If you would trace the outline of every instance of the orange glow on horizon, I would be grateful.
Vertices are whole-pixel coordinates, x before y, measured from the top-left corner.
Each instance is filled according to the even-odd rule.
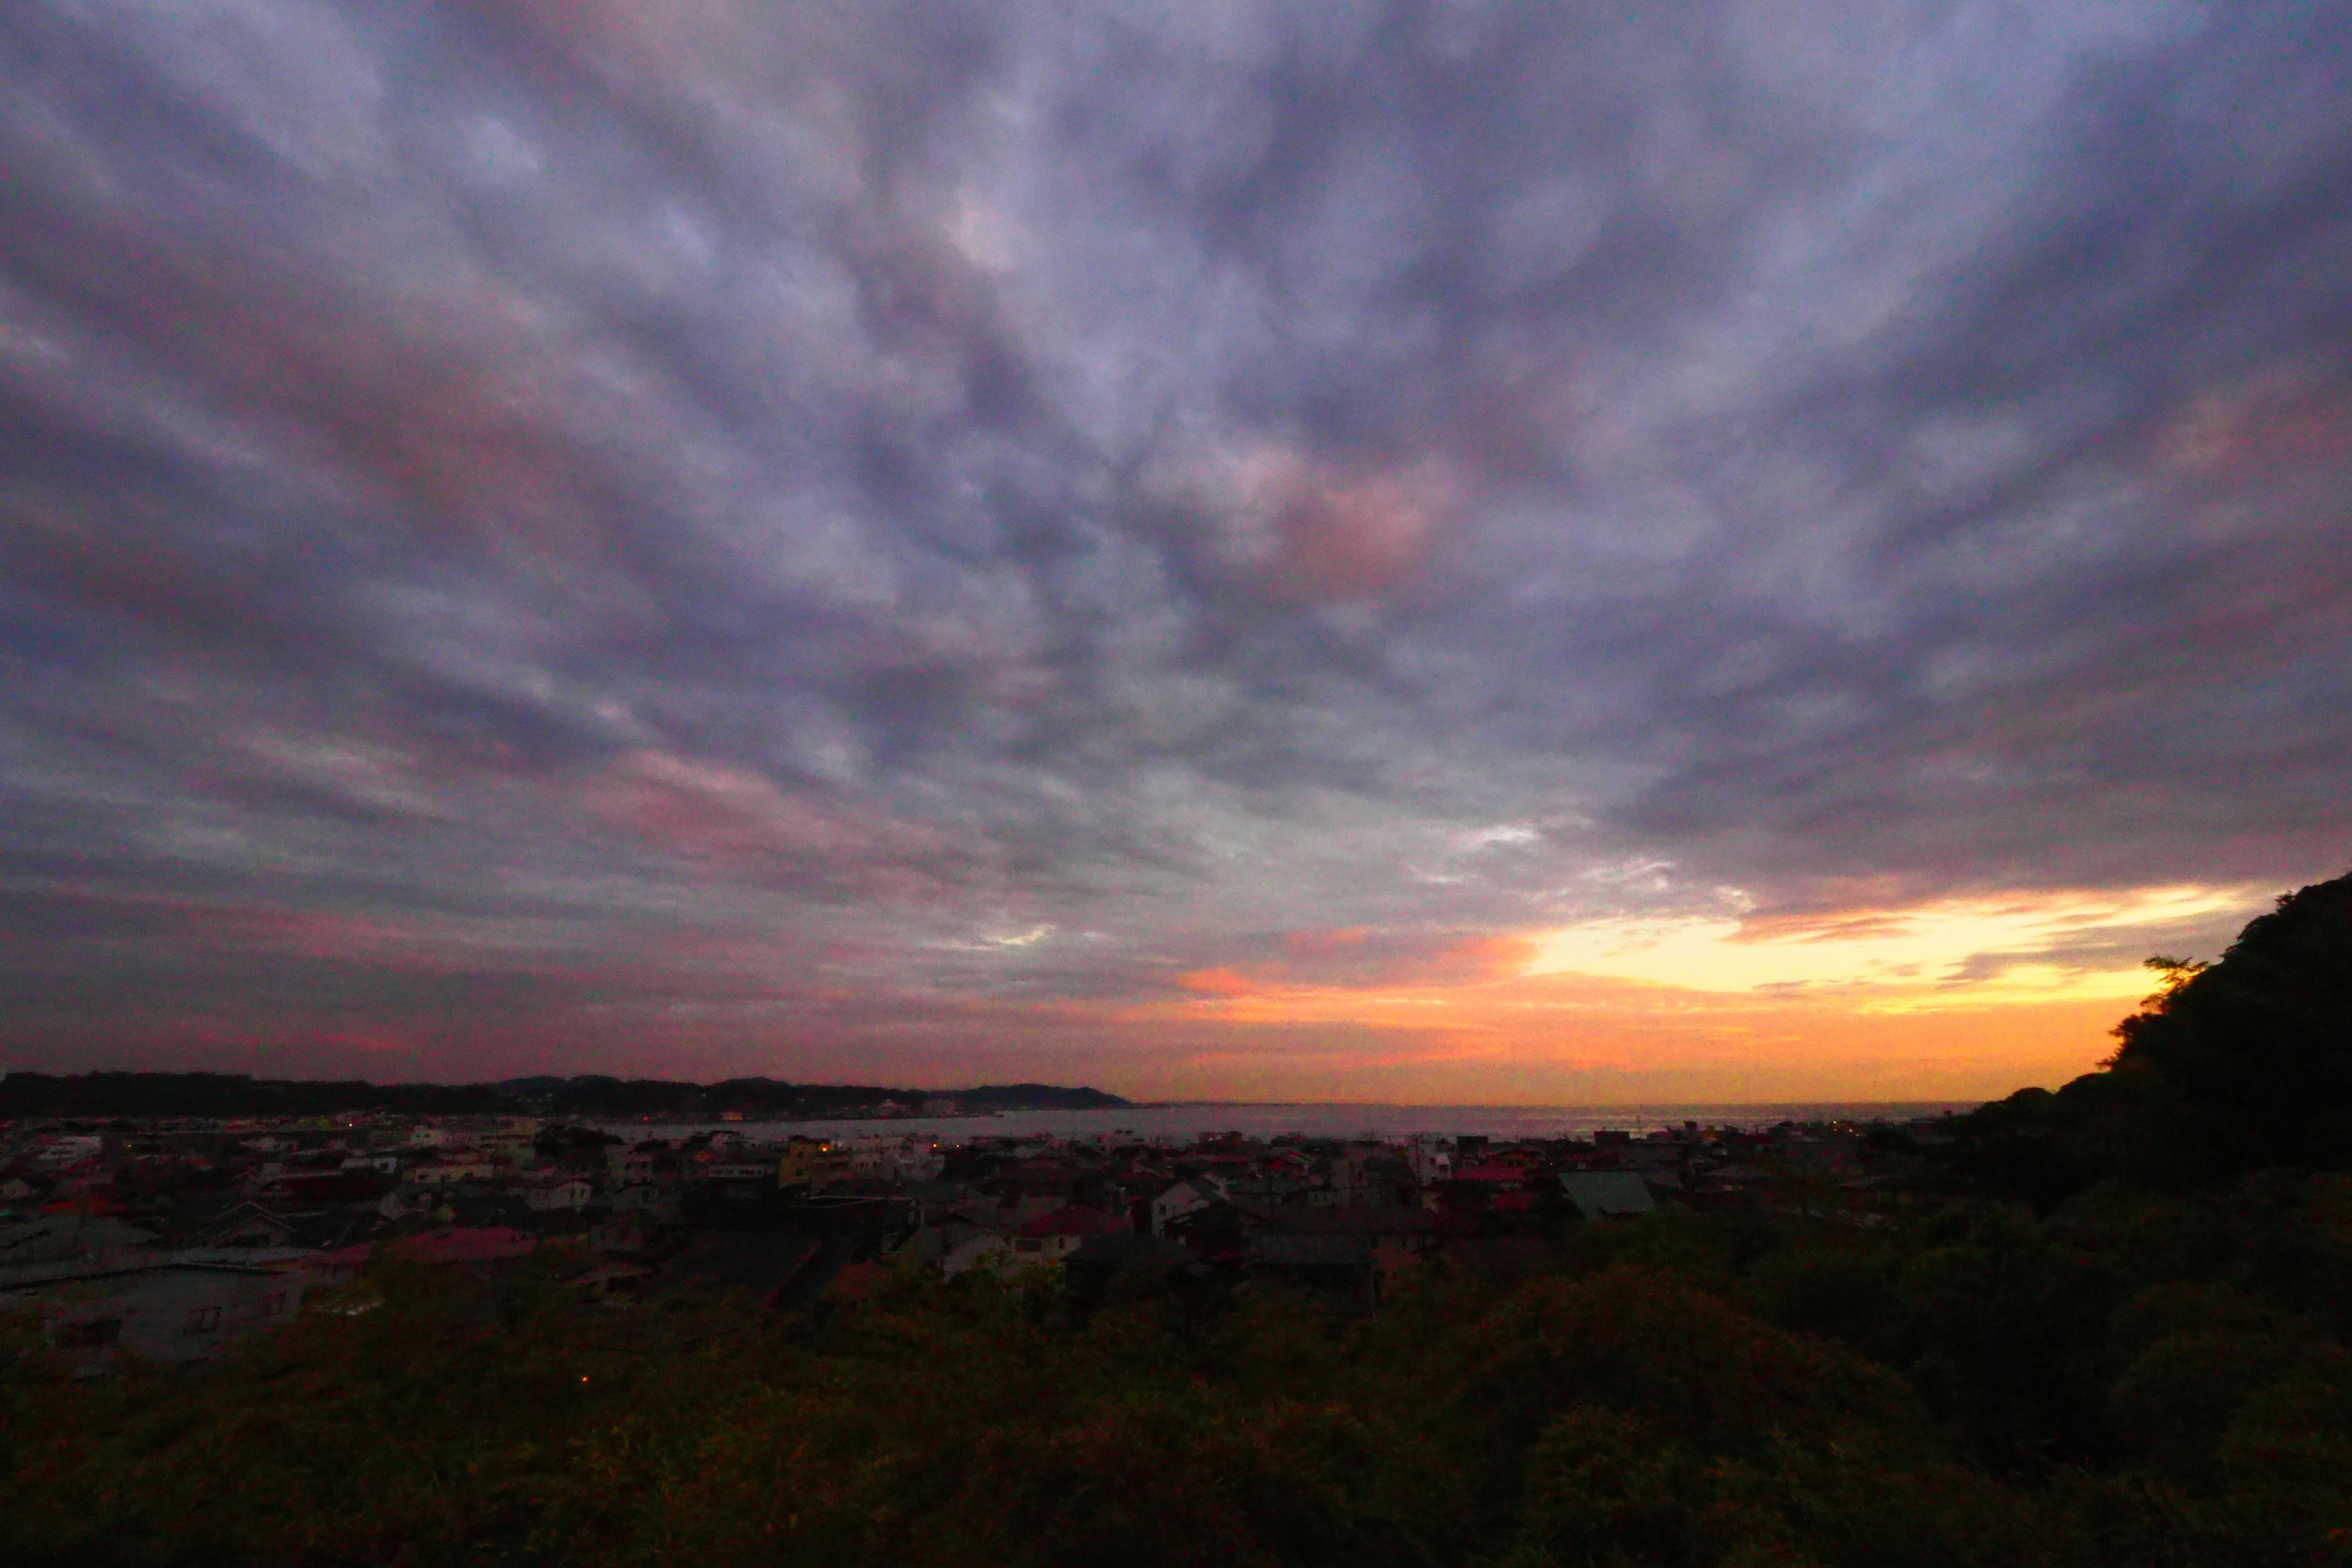
[[[1368,984],[1298,976],[1282,961],[1189,971],[1176,979],[1181,994],[1108,1010],[1122,1031],[1282,1038],[1277,1060],[1224,1044],[1187,1057],[1181,1074],[1391,1085],[1368,1098],[1412,1093],[1547,1104],[1585,1081],[1674,1083],[1708,1098],[1973,1098],[2054,1084],[2091,1068],[2110,1047],[2109,1031],[2153,986],[2139,960],[2179,923],[2252,911],[2261,895],[2242,888],[2169,887],[1988,897],[1763,922],[1684,917],[1611,920],[1549,931],[1472,938],[1446,945],[1437,961],[1395,963]],[[1356,932],[1312,934],[1286,947],[1318,951],[1364,943]],[[1304,1053],[1301,1043],[1320,1037],[1350,1042],[1322,1055]]]

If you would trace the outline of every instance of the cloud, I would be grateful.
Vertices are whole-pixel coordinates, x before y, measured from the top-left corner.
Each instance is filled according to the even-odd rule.
[[[1034,1009],[1076,1006],[1149,1062],[1175,1045],[1116,1009],[1199,1005],[1217,984],[1348,999],[1488,985],[1563,931],[1700,932],[1706,966],[1758,986],[1997,909],[2156,909],[2165,889],[2280,887],[2345,865],[2352,668],[2349,110],[2328,68],[2352,23],[2287,5],[1657,5],[1627,14],[1528,4],[1139,7],[606,0],[585,5],[195,0],[168,8],[32,0],[0,45],[0,887],[40,972],[7,1016],[108,1020],[175,994],[361,1038],[377,1007],[537,1064],[561,1042],[517,1024],[538,996],[583,1033],[706,1006],[680,1052],[814,1051],[782,1016],[950,1076]],[[2044,921],[1916,959],[1949,989],[2113,971],[2144,923]],[[2213,951],[2240,909],[2168,914],[2165,940]]]
[[[1408,989],[1464,984],[1520,972],[1536,950],[1517,936],[1371,931],[1357,929],[1288,932],[1260,955],[1219,967],[1189,971],[1176,976],[1176,984],[1185,991],[1206,996],[1246,996],[1299,989]]]
[[[2261,907],[2260,891],[2242,888],[2139,889],[2122,895],[2055,890],[1996,898],[1947,900],[1899,909],[1749,921],[1679,916],[1612,918],[1564,928],[1528,945],[1524,973],[1601,975],[1709,992],[1788,991],[1815,987],[1893,994],[1864,1002],[1865,1005],[1980,1005],[2014,994],[2040,1000],[2087,996],[2136,999],[2148,989],[2139,959],[2173,934],[2209,928],[2215,917],[2240,922]]]

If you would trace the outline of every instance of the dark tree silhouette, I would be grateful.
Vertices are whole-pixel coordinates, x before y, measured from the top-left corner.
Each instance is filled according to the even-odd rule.
[[[2116,1176],[2173,1188],[2208,1184],[2273,1166],[2352,1170],[2352,875],[2284,894],[2273,910],[2249,922],[2221,959],[2210,964],[2163,955],[2147,963],[2162,977],[2159,991],[2115,1029],[2118,1048],[2099,1069],[2055,1091],[2025,1089],[1968,1118],[1971,1142],[1961,1161],[1994,1184],[2031,1199],[2043,1211],[2101,1177]]]
[[[2167,959],[2152,961],[2168,982],[2147,1007],[2120,1024],[2110,1072],[2131,1085],[2158,1132],[2174,1144],[2179,1168],[2217,1175],[2282,1163],[2340,1169],[2352,1162],[2352,875],[2285,894],[2273,910],[2250,922],[2219,962],[2205,967]]]

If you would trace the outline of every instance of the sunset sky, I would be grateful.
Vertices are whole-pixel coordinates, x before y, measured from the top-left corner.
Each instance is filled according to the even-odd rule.
[[[2352,868],[2352,17],[2343,4],[1536,4],[1076,0],[13,0],[0,36],[0,1068],[159,1067],[466,1080],[545,1070],[904,1083],[1083,1082],[1139,1097],[1561,1102],[1977,1098],[2086,1070],[2162,952],[2210,957],[2278,891]]]

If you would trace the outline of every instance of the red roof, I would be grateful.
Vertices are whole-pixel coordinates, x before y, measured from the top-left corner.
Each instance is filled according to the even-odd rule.
[[[1072,1205],[1053,1211],[1022,1226],[1015,1234],[1024,1237],[1045,1237],[1066,1236],[1088,1236],[1107,1234],[1126,1228],[1123,1223],[1101,1209],[1081,1205]]]
[[[1456,1171],[1453,1177],[1456,1180],[1518,1184],[1525,1181],[1528,1173],[1519,1167],[1490,1162],[1468,1166]]]
[[[82,1214],[92,1216],[119,1216],[126,1212],[122,1205],[105,1193],[93,1191],[38,1205],[36,1212],[47,1215]]]
[[[394,1257],[426,1264],[474,1263],[525,1256],[534,1251],[539,1242],[537,1237],[507,1226],[457,1228],[401,1238],[388,1244],[385,1250]]]

